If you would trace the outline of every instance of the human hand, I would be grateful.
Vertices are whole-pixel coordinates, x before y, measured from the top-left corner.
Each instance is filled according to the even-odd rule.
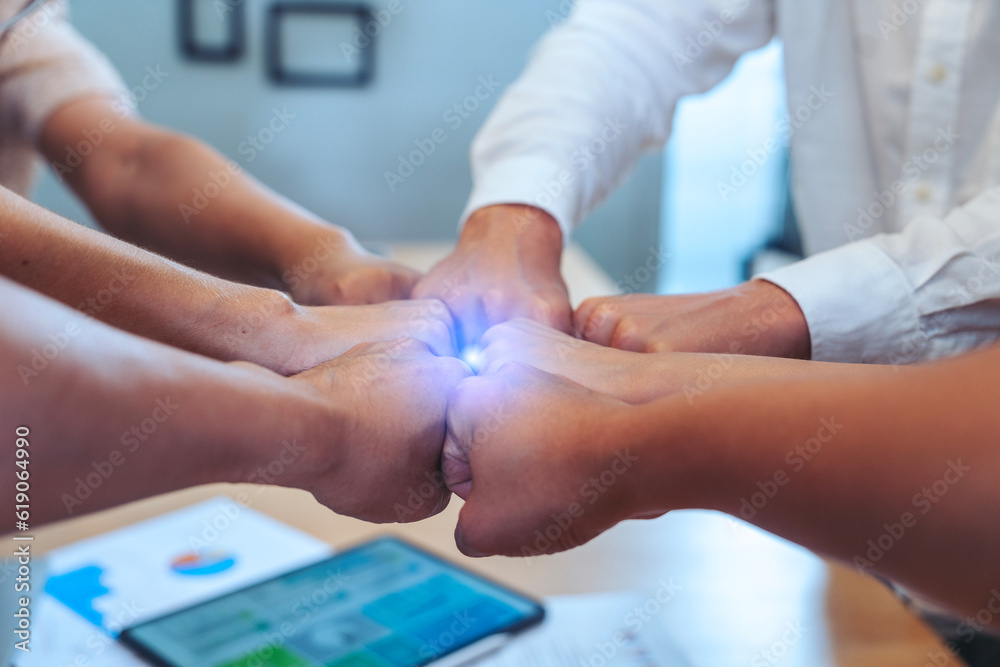
[[[614,396],[628,403],[641,403],[669,393],[664,387],[664,383],[670,376],[669,370],[651,362],[650,355],[614,349],[578,339],[533,321],[525,319],[517,319],[491,327],[482,338],[483,349],[478,362],[484,375],[492,374],[508,363],[513,362],[529,365],[549,373],[563,376],[594,391]]]
[[[811,355],[809,329],[803,313],[793,298],[777,285],[763,280],[753,280],[733,288],[704,294],[664,296],[638,294],[587,299],[574,313],[574,324],[577,334],[588,341],[625,350],[640,352],[708,352],[808,359]]]
[[[332,229],[317,238],[311,238],[307,247],[288,254],[282,276],[282,281],[290,295],[299,304],[313,306],[340,305],[362,305],[409,298],[413,288],[422,276],[420,272],[393,261],[376,256],[364,249],[347,230]]]
[[[434,298],[443,300],[457,319],[461,346],[476,343],[488,327],[517,317],[526,317],[566,332],[570,331],[572,315],[567,289],[560,273],[560,258],[562,250],[562,233],[556,221],[540,209],[517,205],[497,205],[477,210],[467,222],[454,252],[436,266],[418,283],[413,292],[414,298]]]
[[[303,307],[292,303],[285,295],[269,292],[258,302],[243,308],[222,324],[222,343],[228,359],[249,361],[284,375],[299,373],[343,354],[356,345],[369,342],[382,342],[408,337],[420,340],[439,356],[456,356],[452,317],[441,301],[401,301],[359,306]]]
[[[549,373],[563,376],[592,390],[613,396],[629,404],[638,405],[681,392],[690,401],[709,390],[740,382],[785,377],[797,377],[805,373],[812,375],[846,376],[858,372],[858,366],[734,354],[711,354],[674,352],[640,353],[609,348],[575,338],[528,320],[518,319],[490,328],[482,338],[485,345],[476,364],[485,376],[495,372],[507,363],[516,362],[529,365]]]
[[[444,510],[451,495],[439,470],[445,431],[446,410],[449,394],[460,381],[471,375],[471,370],[459,359],[435,356],[424,344],[413,339],[401,339],[389,342],[362,344],[336,359],[294,376],[291,380],[310,389],[315,402],[319,401],[328,417],[324,426],[307,436],[308,446],[293,485],[311,491],[318,501],[339,513],[376,523],[418,521]]]
[[[464,380],[453,393],[448,410],[448,431],[442,458],[442,469],[447,486],[466,501],[456,529],[456,542],[463,553],[470,556],[494,555],[526,556],[565,550],[581,545],[622,520],[635,516],[628,478],[639,461],[623,443],[628,431],[625,420],[629,407],[615,398],[593,392],[570,381],[512,362],[493,374]]]

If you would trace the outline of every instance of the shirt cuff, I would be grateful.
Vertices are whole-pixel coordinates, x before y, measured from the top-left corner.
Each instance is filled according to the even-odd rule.
[[[863,241],[819,254],[789,266],[761,274],[757,278],[769,281],[787,291],[798,303],[805,316],[811,337],[812,359],[818,361],[891,364],[904,363],[911,355],[907,353],[921,335],[920,317],[912,288],[899,266],[877,247]]]
[[[516,157],[493,164],[477,173],[472,193],[461,218],[459,229],[463,228],[471,213],[488,206],[506,204],[517,204],[534,206],[551,215],[558,223],[562,231],[564,245],[568,245],[577,214],[576,174],[555,161],[538,157]]]

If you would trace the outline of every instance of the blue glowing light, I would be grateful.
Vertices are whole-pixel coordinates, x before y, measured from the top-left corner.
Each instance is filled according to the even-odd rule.
[[[477,373],[481,370],[482,362],[482,348],[479,346],[474,344],[466,347],[460,352],[460,358],[472,368]]]

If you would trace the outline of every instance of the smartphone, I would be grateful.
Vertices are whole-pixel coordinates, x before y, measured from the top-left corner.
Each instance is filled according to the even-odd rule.
[[[122,643],[153,664],[163,667],[405,667],[458,665],[496,649],[516,634],[543,621],[545,611],[539,602],[444,560],[393,536],[364,544],[297,570],[127,629],[120,636]]]

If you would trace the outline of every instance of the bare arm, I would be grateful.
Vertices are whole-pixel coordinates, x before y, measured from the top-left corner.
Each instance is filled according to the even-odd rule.
[[[680,395],[635,407],[529,368],[510,363],[490,378],[475,378],[460,386],[451,402],[445,469],[452,488],[467,498],[458,532],[459,543],[469,553],[537,554],[537,530],[546,531],[558,515],[573,517],[544,550],[553,551],[580,545],[621,520],[686,508],[716,509],[742,516],[785,538],[868,571],[881,573],[958,612],[976,614],[1000,583],[1000,534],[995,530],[1000,513],[1000,455],[996,401],[1000,386],[1000,348],[901,374],[859,370],[849,375],[753,381],[718,388],[690,403]]]
[[[407,298],[419,274],[411,269],[367,254],[347,230],[327,223],[260,184],[239,167],[196,139],[164,130],[124,112],[113,100],[96,97],[71,102],[57,111],[48,122],[41,138],[41,148],[55,169],[77,193],[104,227],[119,237],[215,275],[289,292],[297,302],[309,305],[362,304]],[[68,150],[82,141],[95,148],[78,163],[66,159]]]
[[[234,283],[200,272],[58,217],[6,190],[0,189],[0,228],[6,236],[0,246],[0,273],[113,326],[178,347],[225,361],[249,361],[285,374],[300,371],[337,356],[360,342],[390,340],[407,334],[420,338],[444,355],[451,351],[450,317],[441,304],[410,302],[373,305],[308,308],[295,305],[282,292]]]
[[[751,356],[736,353],[635,352],[606,347],[570,336],[530,320],[518,319],[491,328],[482,339],[484,346],[478,364],[487,373],[494,372],[508,362],[518,362],[567,378],[590,389],[611,395],[631,404],[645,403],[676,393],[682,394],[688,402],[693,402],[706,393],[740,380],[777,378],[863,375],[913,372],[910,368],[900,367],[811,362],[794,359]]]
[[[410,340],[361,346],[341,358],[290,379],[247,364],[224,364],[151,342],[105,326],[0,277],[0,302],[19,317],[0,320],[0,356],[6,360],[0,380],[0,431],[4,439],[0,459],[5,475],[15,475],[17,428],[26,427],[30,459],[30,500],[33,525],[197,484],[212,482],[265,482],[306,489],[336,511],[376,521],[411,520],[430,515],[445,505],[447,491],[400,516],[395,503],[406,503],[407,492],[437,475],[448,390],[469,371],[458,360],[433,356],[423,344]],[[2,495],[13,506],[15,485],[5,480]],[[393,419],[385,418],[385,405],[392,405]]]
[[[654,0],[586,0],[574,3],[571,14],[535,47],[529,64],[517,81],[509,85],[472,145],[473,191],[466,209],[468,219],[455,251],[427,274],[414,291],[420,297],[445,299],[463,328],[466,342],[475,342],[487,327],[523,316],[567,332],[572,330],[571,305],[558,267],[562,245],[574,227],[616,188],[644,151],[666,142],[678,98],[706,91],[725,78],[741,54],[768,43],[774,33],[773,2],[742,3],[737,12],[729,2],[665,3]],[[687,43],[719,17],[727,15],[727,24],[697,62],[677,62]]]

